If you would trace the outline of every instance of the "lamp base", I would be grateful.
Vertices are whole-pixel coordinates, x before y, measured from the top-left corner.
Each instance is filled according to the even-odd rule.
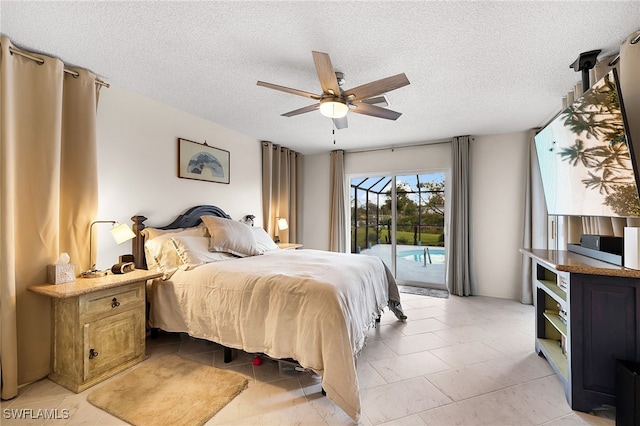
[[[81,273],[81,277],[84,278],[97,278],[106,276],[108,272],[107,270],[89,270]]]

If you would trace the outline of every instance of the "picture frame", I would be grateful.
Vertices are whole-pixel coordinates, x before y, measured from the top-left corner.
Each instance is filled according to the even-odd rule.
[[[180,178],[220,183],[229,184],[230,180],[230,155],[229,151],[209,146],[206,142],[200,143],[181,138],[178,138],[178,177]]]

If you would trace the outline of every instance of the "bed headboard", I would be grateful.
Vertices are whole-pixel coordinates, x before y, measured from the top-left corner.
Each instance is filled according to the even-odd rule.
[[[167,225],[154,228],[163,230],[172,229],[194,227],[203,221],[199,218],[205,215],[231,219],[223,210],[216,206],[210,205],[200,205],[191,208],[184,213],[179,215],[174,221]],[[137,215],[130,218],[133,222],[132,228],[136,236],[132,241],[132,249],[136,269],[147,269],[144,248],[144,237],[141,233],[146,227],[144,221],[148,219],[145,216]]]

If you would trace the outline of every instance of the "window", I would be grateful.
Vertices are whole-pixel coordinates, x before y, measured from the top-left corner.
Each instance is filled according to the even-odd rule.
[[[427,287],[445,287],[445,264],[446,252],[444,235],[445,203],[445,173],[423,173],[417,174],[360,177],[351,179],[350,186],[351,212],[351,252],[380,257],[394,273],[399,284],[413,285]]]

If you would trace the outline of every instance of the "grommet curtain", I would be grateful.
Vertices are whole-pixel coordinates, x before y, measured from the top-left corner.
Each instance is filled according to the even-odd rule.
[[[262,142],[262,192],[264,228],[273,239],[277,235],[282,243],[299,242],[298,208],[301,162],[300,154],[287,148],[268,142]],[[276,222],[280,218],[286,219],[289,229],[279,229]]]
[[[475,273],[473,265],[473,249],[471,223],[470,200],[469,136],[462,136],[452,138],[452,161],[451,204],[450,244],[448,248],[446,283],[450,293],[460,296],[467,296],[476,294],[476,286]]]
[[[329,238],[329,250],[336,252],[346,252],[347,243],[347,219],[348,215],[345,201],[347,192],[345,187],[346,183],[344,168],[344,151],[340,150],[330,152],[330,179]]]
[[[5,35],[0,40],[0,313],[0,365],[2,376],[2,400],[17,396],[18,386],[47,376],[50,368],[51,328],[51,300],[27,291],[29,285],[46,283],[46,266],[55,262],[60,253],[67,252],[78,271],[89,267],[89,226],[97,211],[96,111],[99,87],[95,75],[83,69],[73,69],[73,75],[65,72],[64,64],[58,59],[37,54],[38,61],[16,54],[17,49]]]

